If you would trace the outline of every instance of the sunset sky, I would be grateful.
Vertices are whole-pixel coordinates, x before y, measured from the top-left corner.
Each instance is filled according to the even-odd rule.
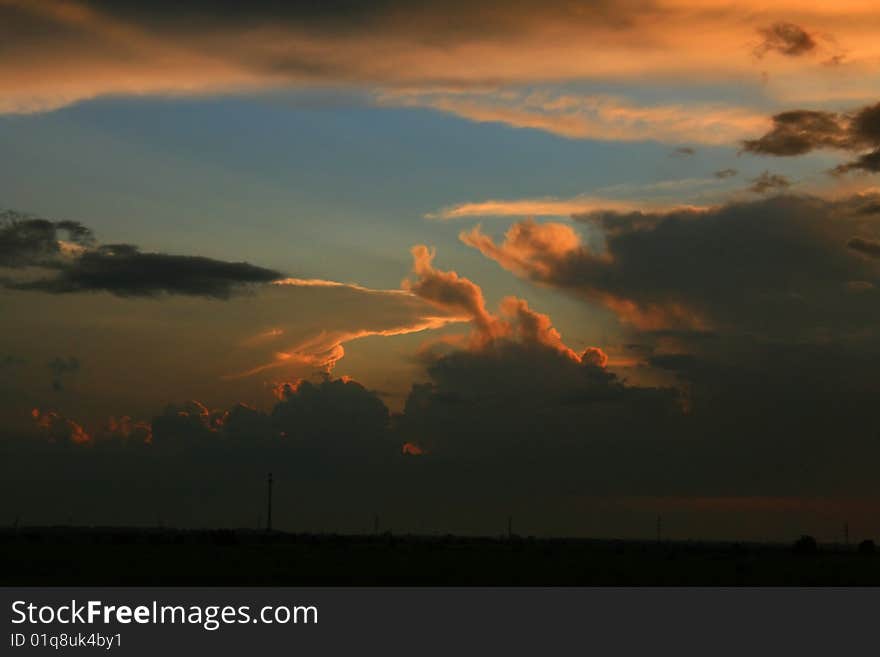
[[[880,533],[878,394],[880,358],[880,15],[875,2],[678,0],[357,2],[187,2],[0,0],[0,434],[3,438],[3,513],[37,522],[253,525],[267,465],[281,472],[280,497],[315,496],[308,509],[282,517],[287,529],[359,530],[377,505],[404,530],[495,533],[511,512],[534,534],[649,536],[657,513],[682,537],[787,538],[804,532],[834,540],[846,521],[866,536]],[[185,480],[193,463],[206,478],[197,492]],[[39,497],[21,500],[32,483],[44,483]]]

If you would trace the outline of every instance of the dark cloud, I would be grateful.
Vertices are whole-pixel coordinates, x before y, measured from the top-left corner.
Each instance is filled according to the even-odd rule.
[[[847,243],[848,248],[870,257],[873,258],[880,258],[880,240],[874,239],[867,239],[856,237],[852,237]]]
[[[859,214],[864,215],[869,215],[880,214],[880,200],[870,199],[865,202],[857,207],[855,211]]]
[[[638,1],[621,4],[608,0],[595,1],[586,6],[574,6],[558,0],[506,2],[502,0],[482,0],[476,4],[459,0],[445,0],[423,3],[416,8],[406,0],[333,0],[317,3],[306,0],[283,2],[276,0],[258,0],[244,4],[232,1],[213,2],[209,0],[197,0],[182,7],[170,0],[162,0],[147,6],[140,2],[118,2],[111,0],[91,0],[88,4],[103,13],[157,29],[191,30],[195,27],[207,30],[228,27],[256,28],[267,24],[299,26],[312,33],[328,37],[405,25],[416,34],[421,35],[433,29],[435,42],[440,43],[488,34],[496,36],[527,31],[536,17],[546,13],[560,20],[624,26],[637,17],[639,9],[647,7],[649,3]]]
[[[815,51],[818,45],[813,36],[801,27],[793,23],[787,22],[778,22],[759,30],[763,38],[762,42],[756,47],[755,53],[760,57],[769,52],[775,52],[786,56],[797,57]]]
[[[594,440],[612,437],[623,440],[636,438],[658,422],[671,422],[680,415],[677,392],[671,389],[649,388],[627,385],[603,366],[607,359],[585,358],[579,362],[543,345],[519,343],[503,339],[479,350],[459,350],[428,360],[427,369],[430,383],[413,386],[398,425],[402,436],[433,454],[452,454],[461,457],[502,459],[513,454],[551,452],[566,448],[575,449]]]
[[[859,153],[855,160],[838,166],[831,172],[841,174],[856,170],[875,172],[880,171],[880,102],[848,113],[840,113],[824,111],[794,110],[781,113],[773,116],[773,128],[759,139],[743,141],[743,150],[754,154],[778,156],[793,156],[802,155],[818,149],[833,149]]]
[[[750,180],[751,184],[747,190],[755,193],[762,194],[769,192],[776,192],[786,189],[792,185],[791,181],[786,176],[779,174],[774,174],[764,170],[759,176]]]
[[[195,400],[181,405],[169,405],[162,414],[152,419],[152,440],[158,448],[208,444],[224,440],[241,441],[247,444],[283,444],[293,448],[330,457],[354,460],[367,454],[391,454],[396,451],[389,441],[389,411],[376,393],[347,378],[337,379],[327,377],[318,382],[304,380],[276,385],[275,393],[278,400],[269,413],[264,413],[242,403],[229,410],[212,410]]]
[[[15,268],[37,266],[52,262],[62,255],[62,241],[81,247],[91,245],[95,240],[90,230],[78,222],[68,221],[52,221],[9,210],[2,210],[0,214],[0,267]]]
[[[671,154],[674,156],[683,157],[689,157],[694,156],[696,152],[694,148],[690,147],[678,147],[673,150]]]
[[[33,290],[54,293],[105,291],[120,296],[155,296],[163,293],[199,296],[227,299],[243,285],[265,283],[284,278],[282,273],[243,262],[229,262],[198,256],[143,253],[136,246],[127,244],[95,245],[92,232],[80,223],[67,221],[52,221],[7,212],[0,220],[0,268],[12,269],[37,268],[44,272],[36,278],[32,275],[0,277],[0,284],[10,289]]]
[[[326,378],[318,384],[302,380],[295,384],[284,384],[276,390],[280,399],[271,412],[271,422],[274,430],[284,437],[312,450],[319,450],[334,454],[346,454],[350,458],[370,450],[393,449],[388,442],[389,411],[378,395],[353,380]]]
[[[869,173],[873,173],[880,172],[880,148],[875,150],[861,155],[853,161],[839,165],[831,171],[835,174],[844,174],[851,171],[860,170]]]
[[[820,148],[850,149],[854,146],[852,134],[845,115],[827,111],[793,110],[777,114],[772,117],[773,125],[772,129],[760,138],[743,142],[743,147],[746,152],[765,155],[784,156],[793,156],[805,154]]]
[[[725,168],[714,172],[714,176],[719,179],[724,179],[732,177],[738,175],[738,170],[731,168]]]
[[[880,319],[880,308],[867,299],[841,294],[851,280],[879,284],[880,273],[875,262],[859,257],[845,246],[851,236],[867,229],[857,210],[872,200],[861,196],[834,202],[806,196],[783,196],[749,202],[733,203],[705,211],[678,211],[665,213],[595,214],[578,219],[591,224],[605,237],[605,251],[595,251],[583,244],[571,228],[563,224],[523,222],[514,225],[500,244],[478,230],[461,234],[463,240],[514,273],[545,285],[564,289],[613,311],[624,323],[642,330],[678,330],[768,334],[795,339],[830,331],[839,335],[867,329]],[[865,240],[878,237],[868,233]]]

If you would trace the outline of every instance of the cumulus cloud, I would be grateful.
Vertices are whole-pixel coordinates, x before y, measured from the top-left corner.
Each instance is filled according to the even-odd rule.
[[[571,224],[516,222],[500,242],[476,228],[461,234],[462,241],[517,275],[543,285],[562,289],[609,308],[624,322],[639,329],[720,330],[789,336],[831,330],[842,332],[858,330],[875,322],[877,309],[868,302],[839,294],[851,280],[878,283],[877,264],[858,256],[844,246],[864,221],[858,210],[866,202],[863,197],[833,201],[804,196],[789,196],[731,204],[701,211],[592,215],[580,218],[604,236],[605,248],[598,250],[585,245]]]
[[[115,417],[111,416],[108,420],[104,429],[100,436],[101,440],[111,440],[120,441],[124,443],[130,443],[148,445],[152,443],[152,427],[150,423],[142,420],[135,420],[128,416],[123,416]]]
[[[517,460],[531,454],[533,459],[541,460],[561,450],[579,450],[594,440],[635,438],[653,423],[671,421],[680,416],[677,391],[671,389],[647,388],[627,385],[601,366],[605,360],[599,351],[589,350],[583,359],[573,359],[568,354],[543,344],[504,339],[479,349],[457,350],[431,360],[427,367],[429,382],[413,386],[398,425],[403,436],[427,447],[429,453],[442,456],[451,454],[478,459],[492,458]]]
[[[228,262],[205,257],[141,252],[136,246],[127,244],[96,244],[92,232],[80,223],[68,221],[52,221],[6,211],[0,218],[0,269],[16,270],[30,268],[27,273],[0,276],[0,284],[11,289],[40,291],[58,294],[97,291],[105,291],[118,296],[154,296],[162,294],[178,294],[226,299],[246,285],[272,282],[284,276],[279,272],[242,262]]]
[[[469,318],[472,328],[470,346],[472,350],[486,349],[500,341],[510,341],[523,345],[539,346],[578,363],[587,355],[589,364],[604,367],[607,362],[607,356],[597,357],[596,352],[603,353],[597,348],[592,347],[583,354],[578,354],[564,343],[561,335],[553,325],[549,316],[531,309],[527,301],[513,296],[504,297],[500,304],[498,313],[492,313],[486,307],[482,289],[477,284],[453,271],[443,271],[434,267],[433,262],[436,252],[423,245],[418,245],[412,249],[414,260],[413,272],[416,279],[404,281],[404,287],[414,294],[440,306],[462,313]]]
[[[80,424],[56,411],[50,410],[42,411],[35,407],[31,412],[35,424],[48,441],[52,443],[76,445],[87,445],[92,443],[93,438]]]
[[[486,308],[485,301],[481,288],[468,279],[460,276],[455,272],[438,270],[432,265],[437,252],[424,245],[418,245],[412,248],[414,280],[407,279],[403,283],[404,289],[419,297],[450,311],[467,317],[474,327],[476,339],[483,341],[489,340],[504,332],[504,328]]]

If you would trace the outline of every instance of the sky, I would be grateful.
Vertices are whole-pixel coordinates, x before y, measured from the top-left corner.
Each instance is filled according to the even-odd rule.
[[[0,449],[4,452],[0,510],[10,522],[251,527],[259,522],[264,473],[275,471],[281,529],[366,532],[375,512],[403,531],[501,534],[511,514],[524,534],[652,537],[658,514],[674,537],[786,540],[804,533],[838,541],[847,522],[853,535],[880,536],[876,404],[880,358],[880,189],[880,16],[867,0],[762,3],[699,0],[398,2],[187,2],[0,0]]]

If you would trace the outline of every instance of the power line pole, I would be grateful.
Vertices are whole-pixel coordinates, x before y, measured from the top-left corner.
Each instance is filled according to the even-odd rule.
[[[377,535],[379,534],[380,525],[379,520],[379,516],[378,514],[374,514],[374,519],[373,517],[374,523],[373,522],[374,528],[374,534]]]
[[[662,516],[658,515],[656,523],[656,530],[657,542],[660,543],[662,542]]]
[[[267,524],[266,528],[267,532],[272,532],[272,502],[273,482],[272,473],[270,472],[267,479]]]
[[[507,529],[508,540],[512,539],[513,534],[512,531],[512,516],[508,516]]]

